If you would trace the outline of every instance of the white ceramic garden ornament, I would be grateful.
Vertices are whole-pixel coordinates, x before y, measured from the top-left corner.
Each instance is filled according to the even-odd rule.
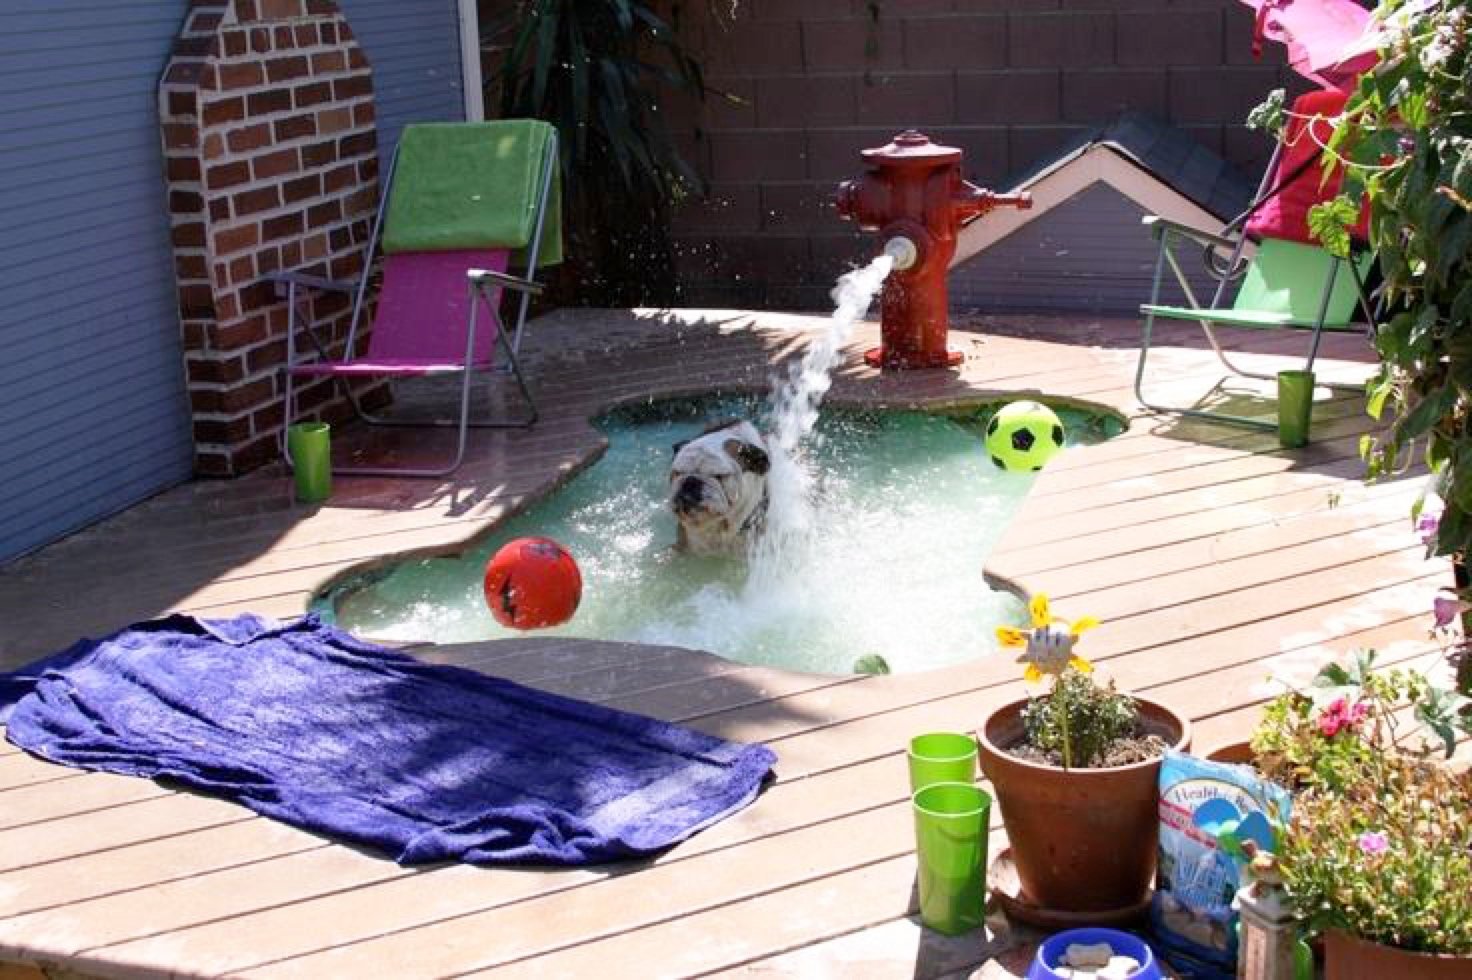
[[[1070,624],[1051,615],[1047,595],[1040,594],[1030,599],[1029,608],[1032,627],[1031,631],[1013,627],[998,627],[996,633],[999,643],[1006,648],[1024,647],[1024,651],[1017,659],[1017,663],[1026,665],[1024,677],[1029,682],[1037,682],[1045,676],[1059,676],[1070,666],[1084,673],[1092,672],[1092,665],[1082,657],[1075,654],[1073,648],[1080,634],[1099,625],[1098,619],[1085,617]]]
[[[1017,662],[1035,665],[1042,674],[1057,674],[1062,672],[1073,658],[1073,649],[1078,637],[1061,626],[1050,624],[1034,630],[1028,635],[1025,652],[1020,655]]]

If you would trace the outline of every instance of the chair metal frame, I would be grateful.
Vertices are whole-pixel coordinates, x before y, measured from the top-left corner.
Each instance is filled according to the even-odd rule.
[[[1228,234],[1213,233],[1148,214],[1142,221],[1160,243],[1154,270],[1149,307],[1157,308],[1166,265],[1170,268],[1191,309],[1202,312],[1199,322],[1219,362],[1233,375],[1258,380],[1275,380],[1276,375],[1250,371],[1233,364],[1214,332],[1212,314],[1233,312],[1222,305],[1229,284],[1241,279],[1252,261],[1243,259],[1249,236],[1238,227],[1234,238],[1228,236],[1273,192],[1269,189],[1284,147],[1280,143],[1275,149],[1253,199],[1254,207],[1224,229]],[[1311,329],[1293,323],[1266,329],[1309,329],[1313,332],[1304,367],[1311,372],[1318,353],[1340,266],[1347,267],[1354,279],[1357,303],[1365,318],[1367,331],[1373,332],[1375,319],[1357,261],[1344,259],[1325,252],[1330,264],[1321,295],[1316,320]],[[1134,394],[1141,405],[1154,412],[1207,419],[1263,430],[1276,430],[1278,421],[1187,407],[1168,406],[1148,400],[1143,391],[1144,376],[1157,312],[1145,309],[1145,322],[1134,382]],[[1203,246],[1208,270],[1218,283],[1209,306],[1201,306],[1172,247],[1173,236]],[[1317,384],[1334,390],[1362,391],[1361,385],[1324,381]],[[1229,252],[1225,264],[1220,261],[1218,249]]]
[[[457,446],[452,460],[442,467],[333,467],[334,474],[371,476],[438,477],[451,474],[463,463],[470,428],[527,428],[536,422],[539,413],[517,356],[532,296],[541,294],[545,287],[535,279],[552,183],[558,163],[557,133],[554,129],[548,136],[533,233],[525,252],[528,257],[525,278],[487,269],[467,269],[468,308],[465,357],[457,373],[462,374],[458,422],[453,419],[401,419],[381,417],[365,410],[347,376],[326,375],[339,384],[357,417],[369,425],[388,427],[458,427]],[[285,380],[285,417],[280,438],[281,451],[289,467],[294,467],[286,440],[286,429],[296,417],[296,384],[292,368],[297,365],[296,336],[298,326],[304,330],[320,361],[334,360],[315,330],[306,302],[316,292],[338,292],[355,296],[343,363],[353,362],[374,264],[380,248],[383,224],[400,150],[396,145],[375,215],[362,271],[356,281],[333,280],[296,271],[276,271],[267,276],[279,297],[286,298],[289,312]],[[477,309],[482,306],[493,322],[495,342],[507,358],[507,371],[513,376],[527,408],[522,418],[470,420],[471,381],[478,371],[475,360]],[[504,289],[520,294],[515,326],[509,341],[495,292]],[[390,371],[375,376],[394,377]]]

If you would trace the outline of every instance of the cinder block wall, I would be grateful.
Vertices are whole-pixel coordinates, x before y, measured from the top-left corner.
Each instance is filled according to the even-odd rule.
[[[821,309],[837,273],[869,254],[873,244],[836,217],[829,202],[836,183],[863,170],[858,153],[911,126],[965,150],[968,178],[996,187],[1057,150],[1082,131],[1107,121],[1125,107],[1147,111],[1175,124],[1252,175],[1261,169],[1270,148],[1263,137],[1242,127],[1246,114],[1271,88],[1302,85],[1284,64],[1280,47],[1269,42],[1260,62],[1251,57],[1252,11],[1237,0],[740,0],[733,23],[712,20],[703,3],[687,0],[688,36],[706,60],[709,87],[740,98],[671,101],[665,111],[688,156],[710,181],[710,194],[680,207],[675,226],[683,303],[701,305]]]

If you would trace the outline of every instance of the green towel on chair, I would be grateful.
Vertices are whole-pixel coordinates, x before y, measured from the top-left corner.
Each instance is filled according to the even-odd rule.
[[[504,120],[479,123],[429,123],[408,125],[402,132],[388,203],[383,245],[384,253],[438,251],[473,248],[517,248],[512,262],[527,266],[525,253],[534,233],[544,165],[555,130],[550,124],[536,120]],[[560,176],[554,168],[537,268],[562,261]]]

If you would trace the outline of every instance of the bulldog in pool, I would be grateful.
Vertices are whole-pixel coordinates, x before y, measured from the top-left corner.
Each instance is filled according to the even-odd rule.
[[[760,528],[767,504],[767,475],[771,464],[764,437],[749,421],[732,419],[712,423],[701,435],[675,445],[668,483],[670,507],[678,523],[677,549],[697,555],[743,554],[748,538]]]

